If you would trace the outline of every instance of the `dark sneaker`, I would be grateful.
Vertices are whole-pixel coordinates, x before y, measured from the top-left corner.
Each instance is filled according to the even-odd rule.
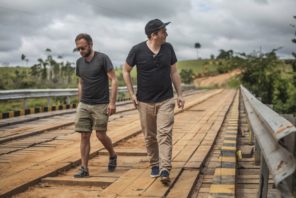
[[[88,177],[89,175],[89,174],[88,170],[83,167],[81,167],[80,171],[74,175],[75,178],[79,178]]]
[[[109,157],[108,171],[111,172],[112,172],[116,169],[117,165],[117,155],[116,155],[112,157]]]
[[[167,169],[163,169],[160,174],[160,181],[165,185],[169,185],[170,183],[169,171]]]
[[[150,176],[154,178],[159,176],[159,167],[158,166],[154,166],[151,168],[151,172]]]

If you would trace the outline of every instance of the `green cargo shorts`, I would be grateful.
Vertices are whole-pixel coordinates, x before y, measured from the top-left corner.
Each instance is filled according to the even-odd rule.
[[[109,117],[107,112],[108,104],[101,104],[91,105],[80,102],[78,105],[76,114],[75,125],[75,131],[78,132],[92,132],[92,130],[103,132],[107,131],[107,129],[108,117]]]

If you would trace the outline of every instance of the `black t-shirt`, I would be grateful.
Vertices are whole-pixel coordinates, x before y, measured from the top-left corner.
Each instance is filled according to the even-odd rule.
[[[85,58],[81,57],[77,60],[76,65],[76,75],[82,79],[82,89],[81,102],[88,104],[105,104],[109,103],[109,82],[107,72],[113,69],[112,63],[108,56],[104,54],[99,52],[95,52],[93,59],[89,62],[86,61]]]
[[[150,103],[160,102],[173,97],[173,92],[171,76],[171,65],[175,64],[177,61],[176,55],[172,46],[170,43],[164,43],[161,47],[159,53],[153,58],[153,53],[148,47],[145,41],[134,46],[129,53],[126,61],[128,65],[133,66],[137,65],[137,97],[139,101]]]

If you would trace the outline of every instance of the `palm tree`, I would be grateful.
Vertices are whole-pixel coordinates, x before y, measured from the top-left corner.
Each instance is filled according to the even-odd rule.
[[[48,65],[47,71],[46,72],[47,80],[52,80],[53,76],[53,71],[51,70],[53,70],[51,62],[52,61],[52,57],[51,52],[53,51],[49,48],[46,48],[45,51],[47,55],[47,59],[45,60],[46,64],[47,65]]]
[[[201,44],[197,42],[197,44],[196,42],[194,46],[197,50],[197,60],[198,58],[198,49],[201,48]]]
[[[28,65],[29,60],[30,59],[26,58],[25,54],[21,54],[21,60],[26,62],[26,65]]]
[[[21,54],[21,59],[23,62],[26,58],[27,57],[23,54]]]
[[[50,54],[52,51],[50,48],[46,48],[45,51],[46,52]]]

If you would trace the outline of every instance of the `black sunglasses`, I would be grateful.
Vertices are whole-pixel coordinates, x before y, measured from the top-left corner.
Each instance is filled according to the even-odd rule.
[[[78,51],[82,50],[82,51],[86,49],[86,47],[79,47],[75,49]]]

